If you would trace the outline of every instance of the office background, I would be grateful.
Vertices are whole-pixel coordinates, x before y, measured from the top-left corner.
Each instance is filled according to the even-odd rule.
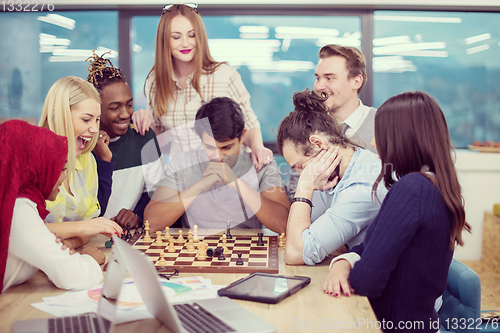
[[[212,56],[218,61],[226,61],[238,70],[251,96],[252,106],[259,119],[266,144],[273,145],[280,120],[292,110],[291,94],[313,85],[318,50],[323,45],[333,43],[357,47],[366,55],[368,66],[368,83],[360,96],[364,104],[378,107],[389,97],[405,91],[422,90],[434,96],[445,113],[453,143],[457,149],[457,161],[465,197],[468,217],[474,228],[474,235],[465,237],[466,247],[457,251],[457,258],[479,259],[481,252],[482,212],[491,209],[491,203],[500,201],[500,154],[486,155],[462,150],[475,140],[500,142],[500,86],[497,81],[500,75],[500,0],[462,1],[397,1],[350,1],[317,1],[310,3],[295,1],[231,1],[199,1],[199,10],[207,31]],[[157,1],[140,2],[124,1],[68,1],[49,1],[43,11],[28,2],[3,1],[0,7],[0,118],[39,118],[47,90],[60,77],[72,75],[84,78],[88,75],[86,59],[91,56],[93,48],[100,54],[107,52],[111,62],[125,72],[133,93],[134,109],[145,108],[144,81],[153,64],[156,29],[164,4]]]

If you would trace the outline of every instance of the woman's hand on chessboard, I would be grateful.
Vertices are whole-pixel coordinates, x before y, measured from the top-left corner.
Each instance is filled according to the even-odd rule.
[[[128,221],[130,224],[130,228],[132,228],[142,223],[142,219],[135,214],[132,210],[123,208],[120,211],[115,217],[111,218],[111,221],[113,221],[120,225],[122,229],[126,228]]]
[[[79,223],[79,227],[80,231],[79,236],[91,236],[99,234],[102,234],[110,238],[113,233],[119,236],[123,235],[123,229],[115,222],[105,218],[101,217],[97,217],[90,220],[75,222],[72,223]]]
[[[348,279],[351,268],[350,262],[346,260],[338,260],[333,264],[329,273],[323,285],[324,293],[328,294],[332,296],[337,297],[343,292],[346,297],[354,293],[354,289],[351,287]]]
[[[81,255],[85,254],[89,255],[95,259],[99,265],[101,265],[105,263],[105,256],[101,250],[100,250],[96,247],[88,245],[86,245],[80,250],[79,251]]]

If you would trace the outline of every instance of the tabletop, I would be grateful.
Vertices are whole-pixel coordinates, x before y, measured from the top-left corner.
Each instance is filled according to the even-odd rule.
[[[307,276],[311,278],[311,283],[303,289],[277,304],[268,304],[239,300],[235,300],[246,309],[274,325],[278,332],[329,330],[341,331],[381,332],[372,309],[367,298],[355,294],[348,297],[341,296],[336,299],[323,293],[322,285],[328,273],[329,258],[314,266],[297,265],[297,266],[286,265],[283,260],[283,250],[279,249],[279,275],[296,275]],[[53,317],[51,315],[32,307],[31,303],[41,302],[43,297],[55,296],[67,292],[55,287],[48,279],[44,273],[39,271],[28,281],[20,285],[10,288],[0,295],[0,332],[10,332],[14,322],[18,320]],[[165,333],[171,332],[156,319],[149,319],[124,324],[116,325],[114,332],[119,333],[135,332],[139,331]],[[194,273],[180,273],[178,277],[201,276],[206,279],[211,279],[212,283],[218,285],[227,285],[241,278],[248,276],[248,274]],[[108,239],[101,235],[92,237],[91,244],[99,247],[109,258],[110,250],[104,247],[104,242]],[[232,233],[255,235],[258,231],[247,229],[240,229]]]

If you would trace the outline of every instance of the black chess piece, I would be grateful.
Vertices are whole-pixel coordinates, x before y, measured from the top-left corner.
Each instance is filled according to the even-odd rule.
[[[224,261],[225,259],[225,257],[223,251],[221,250],[219,254],[218,259],[220,261]]]
[[[131,231],[130,233],[131,225],[130,227],[130,222],[127,222],[126,224],[126,228],[125,239],[128,241],[132,236]]]
[[[257,246],[264,246],[263,237],[263,233],[258,233],[258,237],[259,237],[258,239]]]
[[[223,253],[222,249],[219,247],[217,247],[213,252],[213,256],[217,257],[220,256],[221,253]]]
[[[207,248],[206,253],[208,257],[213,257],[214,255],[214,250],[211,248]]]
[[[242,252],[238,252],[238,258],[236,262],[236,265],[242,265],[244,264],[242,258]]]
[[[226,239],[232,239],[232,236],[230,232],[230,228],[228,228],[226,234]]]

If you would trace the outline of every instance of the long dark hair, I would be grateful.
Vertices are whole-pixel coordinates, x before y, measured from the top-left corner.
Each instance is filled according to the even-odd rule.
[[[443,197],[446,205],[453,217],[450,245],[453,249],[455,243],[463,246],[462,231],[464,227],[469,233],[472,229],[465,219],[464,201],[452,158],[452,146],[445,118],[437,102],[427,94],[422,92],[406,92],[390,98],[378,109],[375,118],[375,135],[377,150],[382,162],[382,170],[373,187],[374,192],[382,178],[388,190],[395,182],[393,175],[398,179],[409,173],[418,172],[426,165],[436,176],[435,182]]]

